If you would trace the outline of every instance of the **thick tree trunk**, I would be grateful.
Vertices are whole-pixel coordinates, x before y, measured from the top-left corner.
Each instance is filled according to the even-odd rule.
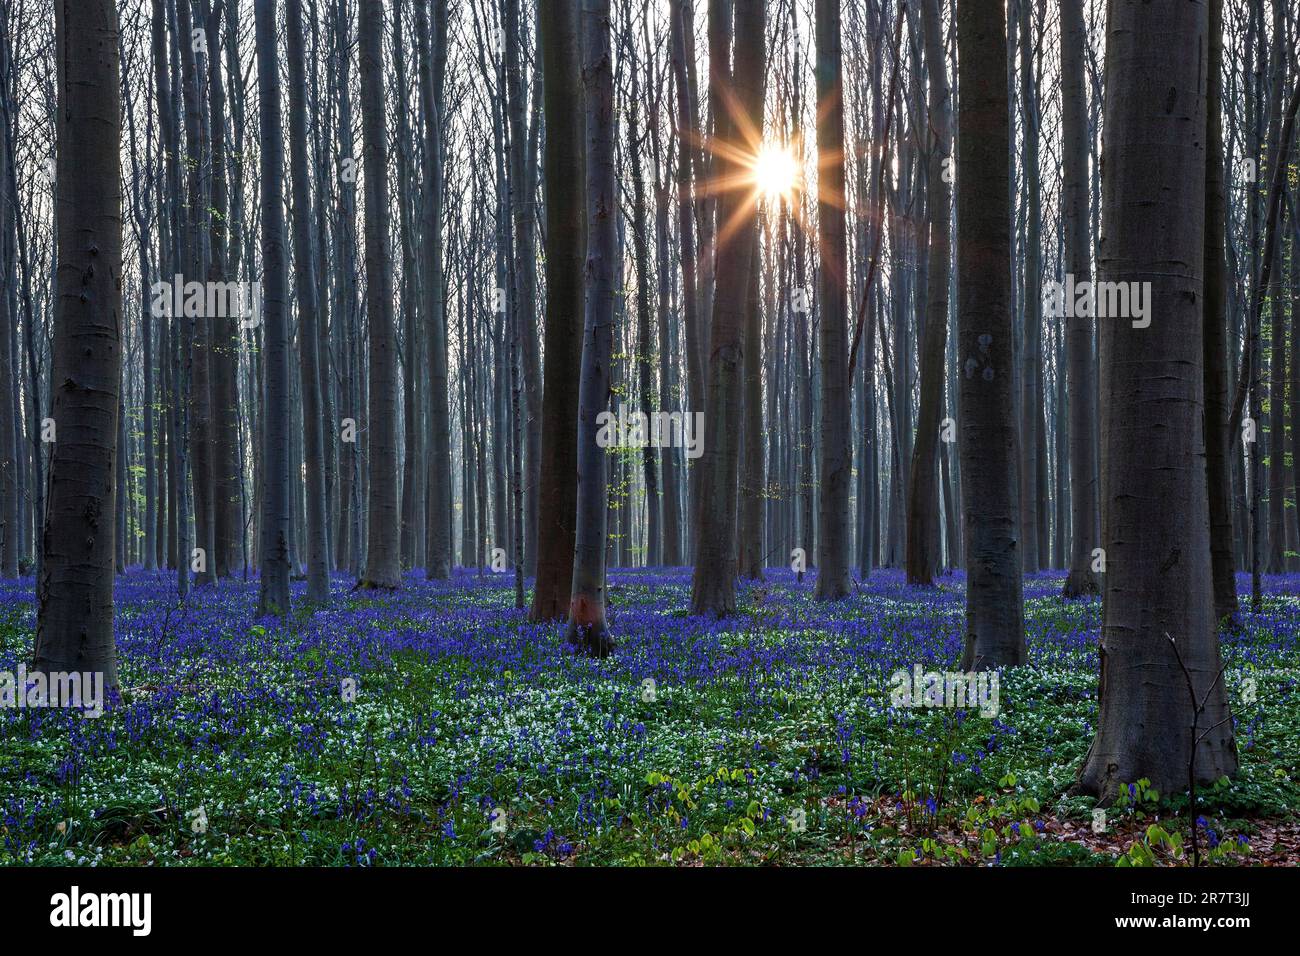
[[[232,575],[237,565],[242,518],[242,475],[239,460],[238,410],[240,406],[237,383],[239,346],[236,317],[227,309],[227,314],[211,318],[210,393],[213,412],[211,424],[214,507],[214,575],[219,578]],[[209,282],[223,283],[238,276],[227,261],[231,216],[226,169],[226,101],[221,68],[221,24],[227,0],[220,0],[210,12],[206,0],[203,5],[208,44],[209,98],[212,152]]]
[[[1102,233],[1097,262],[1100,280],[1149,283],[1150,326],[1140,327],[1118,316],[1101,323],[1102,507],[1107,567],[1100,648],[1099,727],[1077,782],[1078,790],[1110,801],[1120,786],[1146,777],[1160,792],[1175,792],[1189,781],[1189,758],[1194,756],[1196,780],[1208,782],[1236,771],[1237,759],[1214,621],[1202,414],[1202,278],[1204,248],[1207,10],[1203,4],[1172,8],[1141,4],[1114,4],[1107,28]]]
[[[398,501],[397,356],[394,315],[394,291],[390,227],[390,196],[388,174],[389,143],[386,124],[383,73],[384,4],[378,0],[363,0],[359,12],[359,62],[363,140],[363,167],[365,198],[365,253],[369,365],[368,444],[368,507],[366,569],[357,585],[364,589],[396,589],[400,584],[400,519]]]
[[[959,99],[957,166],[962,181],[957,193],[959,300],[958,354],[961,372],[959,450],[963,483],[965,563],[967,571],[967,600],[963,670],[986,670],[1025,662],[1017,474],[1017,429],[1013,412],[1014,369],[1010,263],[1010,195],[1007,86],[1003,61],[1006,33],[1003,7],[980,0],[957,0]]]
[[[101,673],[106,692],[118,686],[113,624],[114,519],[121,360],[122,197],[120,155],[121,125],[118,16],[113,0],[60,0],[55,5],[55,44],[57,68],[57,150],[55,219],[57,261],[52,380],[54,384],[52,416],[58,429],[50,471],[49,499],[43,532],[43,561],[39,582],[34,667],[39,672]]]
[[[452,458],[447,347],[447,328],[444,283],[442,219],[444,182],[442,118],[447,52],[448,9],[446,0],[433,0],[432,22],[427,22],[428,0],[418,0],[416,32],[420,57],[420,99],[424,122],[423,164],[424,194],[422,206],[421,278],[425,320],[425,335],[429,373],[429,418],[426,439],[429,463],[428,485],[426,578],[448,579],[452,564],[452,493],[451,462]]]

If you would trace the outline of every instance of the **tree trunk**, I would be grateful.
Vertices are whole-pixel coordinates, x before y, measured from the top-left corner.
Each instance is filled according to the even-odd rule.
[[[290,418],[289,324],[287,310],[287,267],[285,247],[281,89],[276,26],[276,0],[255,0],[256,49],[260,105],[261,176],[262,332],[263,336],[262,479],[260,530],[261,537],[259,614],[286,616],[290,610],[290,481],[289,458]]]
[[[1235,574],[1229,464],[1235,451],[1235,436],[1228,432],[1229,392],[1227,367],[1229,344],[1224,251],[1226,228],[1226,201],[1222,120],[1223,0],[1209,0],[1209,58],[1207,94],[1207,149],[1205,250],[1204,381],[1207,486],[1210,521],[1210,544],[1216,621],[1236,615],[1238,607]]]
[[[121,364],[122,262],[121,124],[118,15],[113,0],[59,0],[54,7],[58,97],[55,223],[57,260],[53,355],[53,417],[57,429],[43,537],[44,558],[39,579],[34,669],[42,673],[61,672],[102,673],[105,692],[118,689],[113,623],[116,469]]]
[[[311,206],[306,134],[307,105],[302,0],[286,0],[286,25],[290,118],[290,167],[293,172],[293,221],[296,293],[299,316],[298,334],[302,406],[304,471],[307,485],[305,498],[306,528],[307,601],[314,605],[328,604],[329,600],[325,495],[324,437],[321,410],[318,340],[318,303],[314,272],[314,253],[311,228]]]
[[[1078,779],[1077,790],[1110,801],[1120,786],[1145,777],[1160,792],[1176,792],[1188,779],[1189,758],[1194,754],[1196,779],[1205,783],[1236,772],[1237,758],[1215,630],[1204,463],[1201,286],[1204,252],[1207,9],[1202,4],[1160,8],[1142,4],[1115,4],[1107,28],[1102,220],[1105,225],[1097,256],[1100,280],[1150,282],[1150,326],[1138,328],[1122,317],[1101,322],[1102,508],[1107,565],[1100,652],[1099,727]],[[1193,742],[1193,720],[1198,719],[1202,739]]]
[[[850,529],[848,503],[852,458],[847,326],[847,253],[844,210],[845,196],[842,78],[839,0],[817,0],[815,6],[818,174],[817,234],[821,256],[818,283],[821,435],[816,600],[835,600],[849,595]]]
[[[608,454],[599,439],[602,415],[609,407],[617,247],[618,185],[616,180],[613,70],[610,40],[610,0],[583,0],[581,12],[582,60],[587,150],[586,161],[587,256],[585,274],[587,283],[578,425],[577,515],[568,642],[592,657],[604,657],[614,649],[605,620]]]
[[[959,301],[958,347],[961,373],[959,450],[965,508],[963,527],[967,589],[965,640],[961,669],[988,670],[1025,662],[1017,474],[1017,428],[1013,410],[1014,377],[1010,261],[1010,191],[1008,98],[1004,62],[1006,30],[1003,7],[980,0],[957,0],[959,103],[957,167],[962,181],[957,193]]]
[[[709,348],[707,397],[702,444],[700,493],[695,512],[696,534],[691,613],[724,616],[735,612],[736,535],[742,372],[745,345],[745,301],[753,255],[756,209],[749,184],[734,184],[717,197],[718,221],[727,224],[730,235],[717,247],[716,292],[712,302],[712,331]],[[730,106],[715,113],[714,137],[722,143],[736,145],[745,137],[751,139],[742,148],[755,150],[762,127],[763,73],[765,66],[765,0],[735,0],[736,41],[734,73],[725,56],[722,62],[711,62],[710,72]],[[729,183],[744,175],[743,166],[726,150],[713,156],[717,181]],[[722,12],[710,7],[710,35],[728,31]]]
[[[1093,549],[1100,546],[1094,537],[1097,524],[1092,432],[1095,386],[1092,354],[1093,332],[1091,315],[1070,314],[1066,319],[1066,345],[1070,399],[1068,427],[1072,533],[1070,538],[1069,569],[1062,595],[1071,599],[1101,593],[1092,571]],[[1062,212],[1064,219],[1065,268],[1077,284],[1089,280],[1091,256],[1087,139],[1087,104],[1083,57],[1089,41],[1083,17],[1082,0],[1063,0],[1061,7],[1062,29],[1062,101],[1063,157]]]
[[[575,543],[577,450],[575,422],[578,416],[578,381],[572,370],[581,362],[582,339],[576,322],[583,309],[584,204],[583,113],[574,107],[579,98],[581,73],[576,5],[552,0],[538,0],[539,39],[545,77],[544,100],[547,133],[543,153],[546,225],[546,299],[541,468],[537,495],[547,504],[539,516],[537,572],[530,621],[545,621],[567,616],[570,603]]]
[[[757,581],[763,580],[764,485],[764,436],[762,402],[762,376],[763,344],[761,314],[761,249],[758,236],[760,229],[755,229],[753,263],[750,270],[749,289],[746,297],[743,405],[743,457],[740,490],[740,510],[738,556],[738,573],[741,578]]]
[[[368,516],[365,572],[357,584],[362,589],[396,589],[400,584],[400,519],[398,503],[397,376],[388,168],[389,147],[386,122],[383,74],[384,4],[375,0],[363,0],[359,12],[359,62],[363,142],[363,166],[365,197],[365,256],[369,358],[368,451]]]
[[[450,576],[452,563],[452,493],[451,462],[452,458],[448,376],[446,306],[444,296],[443,238],[442,231],[444,178],[442,121],[447,52],[447,0],[433,0],[432,23],[427,22],[428,0],[418,0],[416,33],[420,57],[420,97],[424,123],[423,166],[424,192],[422,207],[421,277],[425,319],[425,332],[429,373],[429,415],[427,441],[429,455],[426,578],[444,580]]]
[[[929,126],[935,140],[929,144],[929,167],[927,176],[930,250],[926,316],[921,346],[920,401],[910,475],[906,559],[907,581],[912,584],[931,585],[942,560],[938,551],[940,515],[938,460],[946,358],[952,188],[947,180],[952,147],[950,94],[938,0],[926,0],[922,8],[929,95]]]

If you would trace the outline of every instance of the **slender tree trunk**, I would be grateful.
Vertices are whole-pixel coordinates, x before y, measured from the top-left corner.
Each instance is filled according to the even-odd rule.
[[[8,216],[9,202],[0,201],[0,580],[17,578],[21,543],[20,523],[19,454],[20,448],[17,410],[11,399],[15,386],[13,337],[17,334],[17,312],[10,307],[11,298],[9,285],[13,280],[13,274],[9,268],[11,224]],[[9,122],[6,114],[0,117],[0,187],[8,182]],[[7,83],[7,34],[0,30],[0,83]],[[0,13],[0,28],[8,14]],[[7,91],[0,89],[0,98],[4,98]]]
[[[926,316],[921,348],[920,401],[910,475],[907,533],[906,572],[909,584],[931,585],[942,560],[938,552],[940,513],[938,461],[946,356],[952,190],[948,181],[951,152],[951,110],[939,0],[926,0],[922,9],[929,95],[929,126],[934,139],[929,145],[929,164],[927,180],[930,245]]]
[[[1096,522],[1096,497],[1092,438],[1093,398],[1095,391],[1092,351],[1093,339],[1092,316],[1074,313],[1066,318],[1066,346],[1069,387],[1069,451],[1072,533],[1070,538],[1069,571],[1062,592],[1070,599],[1101,593],[1092,571],[1093,549],[1101,545],[1092,538]],[[1088,42],[1081,0],[1061,0],[1062,28],[1062,122],[1064,146],[1063,157],[1062,212],[1064,219],[1065,267],[1077,284],[1090,278],[1091,247],[1089,235],[1090,212],[1088,187],[1087,104],[1083,59]]]
[[[504,54],[508,97],[507,113],[510,132],[510,178],[515,257],[514,262],[516,297],[515,307],[521,321],[515,325],[520,335],[524,407],[522,427],[524,476],[522,525],[524,538],[523,549],[524,572],[528,575],[536,574],[536,551],[539,508],[538,489],[541,445],[541,401],[540,360],[536,330],[537,316],[537,275],[535,238],[536,190],[536,147],[539,117],[534,116],[530,124],[526,119],[526,86],[523,80],[521,61],[524,47],[519,0],[506,0],[504,5],[506,41]],[[540,79],[535,71],[534,84]]]
[[[738,572],[741,578],[759,581],[763,580],[764,485],[764,436],[762,402],[762,377],[763,345],[761,314],[761,285],[760,281],[761,255],[759,239],[760,229],[755,228],[753,262],[750,271],[748,293],[746,297],[743,405],[743,456],[740,493]]]
[[[1039,496],[1039,447],[1044,438],[1039,429],[1042,396],[1041,295],[1040,256],[1041,208],[1038,161],[1039,118],[1035,69],[1033,25],[1033,3],[1029,0],[1019,0],[1020,93],[1024,125],[1024,169],[1026,188],[1026,229],[1023,253],[1024,282],[1020,417],[1021,422],[1020,483],[1021,546],[1024,572],[1033,574],[1041,568],[1044,555],[1040,555],[1038,529],[1040,510],[1045,507]]]
[[[290,167],[293,172],[293,220],[296,294],[299,317],[298,335],[302,405],[304,471],[306,479],[305,513],[306,529],[307,601],[315,605],[328,604],[329,586],[324,479],[324,441],[321,411],[317,322],[319,309],[314,274],[314,251],[312,243],[310,186],[306,136],[307,105],[302,0],[286,0],[286,24],[290,119]]]
[[[708,335],[700,309],[698,282],[700,262],[695,239],[695,219],[691,183],[692,169],[698,165],[700,133],[696,111],[696,93],[693,80],[694,21],[693,6],[690,0],[670,0],[670,40],[676,104],[677,168],[676,172],[680,257],[682,268],[682,306],[685,337],[687,412],[702,412],[705,407],[705,383],[704,342]],[[701,468],[689,468],[688,481],[687,514],[693,516],[698,502]]]
[[[1231,506],[1231,480],[1228,467],[1235,450],[1235,436],[1228,432],[1228,377],[1227,366],[1229,345],[1224,252],[1226,229],[1226,202],[1222,124],[1223,0],[1209,0],[1209,65],[1207,75],[1207,150],[1205,254],[1204,368],[1205,429],[1208,502],[1210,519],[1210,544],[1216,620],[1234,616],[1238,610],[1233,545],[1234,533]]]
[[[717,292],[712,301],[712,327],[708,363],[708,387],[705,412],[699,500],[695,505],[696,541],[691,605],[692,613],[724,616],[735,612],[737,494],[739,473],[739,438],[745,341],[745,302],[753,256],[756,209],[749,185],[736,183],[717,197],[718,222],[727,223],[729,235],[718,245],[716,270]],[[734,72],[727,56],[710,66],[713,82],[723,84],[718,94],[729,102],[729,107],[714,114],[714,137],[721,142],[753,151],[762,130],[763,74],[765,67],[765,0],[735,0],[736,40]],[[726,150],[714,155],[714,173],[722,183],[744,175],[743,166]],[[722,11],[710,8],[710,34],[714,41],[718,32],[729,32]]]
[[[544,621],[566,616],[570,605],[575,544],[577,451],[575,423],[578,416],[578,381],[572,370],[580,366],[582,341],[577,325],[583,302],[584,209],[583,114],[574,107],[579,100],[581,73],[576,5],[552,0],[539,0],[538,15],[540,48],[545,78],[544,97],[547,132],[543,157],[546,205],[546,300],[541,467],[538,490],[540,500],[548,503],[539,516],[537,572],[530,621]]]
[[[281,84],[277,43],[276,0],[255,0],[256,51],[260,106],[261,178],[261,240],[263,309],[262,314],[263,353],[262,460],[260,587],[259,614],[286,616],[290,610],[290,470],[289,466],[290,394],[287,258],[285,248],[283,168],[283,131],[281,113]]]
[[[578,430],[577,518],[568,641],[592,657],[604,657],[614,649],[605,619],[608,443],[600,443],[601,420],[609,405],[614,313],[618,204],[615,151],[614,96],[609,0],[583,0],[581,14],[583,79],[586,131],[587,289],[581,370]]]
[[[819,316],[821,444],[819,497],[818,572],[814,596],[820,600],[836,600],[850,593],[850,529],[848,501],[852,464],[852,454],[848,360],[847,250],[844,215],[845,193],[841,49],[839,0],[815,0],[818,178],[817,236],[821,254],[818,289]]]

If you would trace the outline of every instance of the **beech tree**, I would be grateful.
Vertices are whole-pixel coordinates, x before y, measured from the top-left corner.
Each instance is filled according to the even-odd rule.
[[[941,412],[943,403],[949,285],[949,262],[952,192],[948,179],[951,156],[951,105],[938,0],[926,0],[922,10],[929,95],[928,115],[932,138],[929,148],[928,176],[929,248],[927,303],[921,351],[921,393],[908,494],[906,570],[909,583],[931,585],[940,563],[939,459]]]
[[[613,330],[617,203],[615,161],[614,93],[609,0],[583,0],[581,12],[583,79],[586,136],[586,203],[587,225],[586,294],[578,421],[577,517],[568,640],[592,656],[605,657],[613,648],[605,618],[605,573],[607,521],[607,452],[598,440],[601,427],[597,419],[609,406]]]
[[[713,84],[721,84],[717,102],[727,104],[715,111],[713,137],[721,144],[713,152],[714,177],[729,185],[716,196],[718,221],[727,227],[718,233],[715,295],[712,300],[712,323],[708,354],[707,390],[699,496],[695,508],[697,530],[691,603],[692,613],[725,616],[735,611],[737,501],[740,457],[740,424],[747,292],[755,242],[757,206],[737,155],[740,151],[754,152],[761,133],[766,11],[765,0],[736,0],[734,65],[727,45],[710,43],[728,54],[709,66]],[[710,8],[710,34],[714,40],[728,33],[722,11]]]
[[[961,664],[962,670],[988,670],[1025,662],[1017,464],[1018,443],[1013,410],[1014,360],[1010,298],[1010,188],[1008,146],[1008,91],[1004,65],[1006,25],[1002,6],[977,0],[957,0],[959,110],[957,147],[958,289],[958,356],[960,380],[959,453],[964,486],[963,536],[967,574],[965,645]]]
[[[1066,347],[1071,398],[1069,406],[1069,453],[1071,496],[1070,568],[1062,592],[1069,599],[1101,592],[1092,570],[1097,529],[1096,493],[1092,435],[1092,423],[1095,409],[1089,399],[1095,392],[1092,316],[1073,309],[1066,320]],[[1088,281],[1091,271],[1090,216],[1084,54],[1088,40],[1083,18],[1082,0],[1062,0],[1061,11],[1062,126],[1064,143],[1062,196],[1066,271],[1073,276],[1076,284]]]
[[[542,444],[538,494],[547,504],[539,513],[537,572],[530,618],[535,621],[565,618],[571,603],[576,517],[578,382],[573,370],[580,367],[582,342],[576,319],[582,313],[585,204],[583,147],[584,113],[574,107],[582,94],[577,5],[550,0],[539,0],[539,41],[545,77],[544,104],[547,132],[543,156],[546,225],[545,272],[547,296],[545,312],[545,353],[542,415]]]
[[[1186,784],[1192,772],[1199,783],[1236,772],[1237,756],[1215,626],[1203,433],[1203,296],[1207,112],[1208,10],[1203,4],[1169,9],[1140,4],[1113,4],[1107,26],[1101,228],[1097,262],[1102,281],[1150,283],[1150,325],[1112,316],[1100,325],[1100,375],[1103,533],[1106,562],[1100,660],[1098,728],[1077,782],[1081,791],[1111,800],[1120,785],[1144,778],[1163,793]]]
[[[817,294],[820,313],[821,413],[821,442],[816,597],[828,601],[848,595],[850,552],[848,509],[849,483],[852,466],[848,362],[847,250],[844,217],[845,203],[843,105],[839,0],[819,0],[815,3],[818,182],[817,235],[821,259]]]
[[[58,238],[53,362],[53,420],[57,429],[42,544],[43,560],[39,579],[34,664],[38,672],[102,673],[106,690],[118,687],[113,621],[115,526],[122,321],[121,269],[122,265],[121,106],[119,68],[119,23],[114,0],[60,0],[56,4],[57,125],[55,226]]]
[[[290,610],[289,578],[290,497],[288,447],[290,426],[289,373],[289,345],[283,185],[283,130],[281,114],[281,83],[276,35],[276,0],[254,0],[262,152],[261,157],[261,241],[262,273],[263,375],[262,508],[259,522],[261,535],[259,614],[287,615]]]
[[[357,585],[365,589],[396,589],[400,584],[400,520],[398,496],[397,347],[395,332],[388,168],[389,145],[386,121],[383,75],[383,35],[386,5],[378,0],[361,0],[358,35],[363,141],[363,167],[365,198],[365,260],[369,356],[368,377],[368,509],[365,571]]]

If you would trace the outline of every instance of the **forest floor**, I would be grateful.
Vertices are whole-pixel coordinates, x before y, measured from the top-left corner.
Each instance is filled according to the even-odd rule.
[[[1091,799],[1065,796],[1092,738],[1096,715],[1098,601],[1062,602],[1058,573],[1026,578],[1028,665],[1003,674],[994,717],[978,710],[891,708],[891,676],[896,670],[951,671],[960,657],[964,578],[955,573],[927,592],[906,587],[898,572],[879,571],[848,600],[829,606],[812,602],[812,581],[779,570],[741,592],[741,613],[722,623],[688,617],[689,569],[610,572],[610,623],[619,650],[602,662],[566,652],[558,626],[533,626],[513,606],[513,577],[462,571],[441,585],[411,574],[394,594],[350,594],[351,580],[335,577],[332,609],[279,622],[254,619],[256,583],[233,582],[196,591],[178,607],[172,576],[133,571],[118,581],[116,626],[123,700],[96,720],[62,710],[0,709],[0,864],[155,865],[657,864],[1184,865],[1191,855],[1186,796],[1155,794],[1140,780],[1099,821]],[[1224,639],[1225,679],[1236,717],[1241,773],[1201,791],[1199,841],[1212,863],[1296,864],[1300,851],[1300,575],[1268,578],[1264,610]],[[30,657],[35,612],[30,579],[0,584],[0,672],[15,673]]]

